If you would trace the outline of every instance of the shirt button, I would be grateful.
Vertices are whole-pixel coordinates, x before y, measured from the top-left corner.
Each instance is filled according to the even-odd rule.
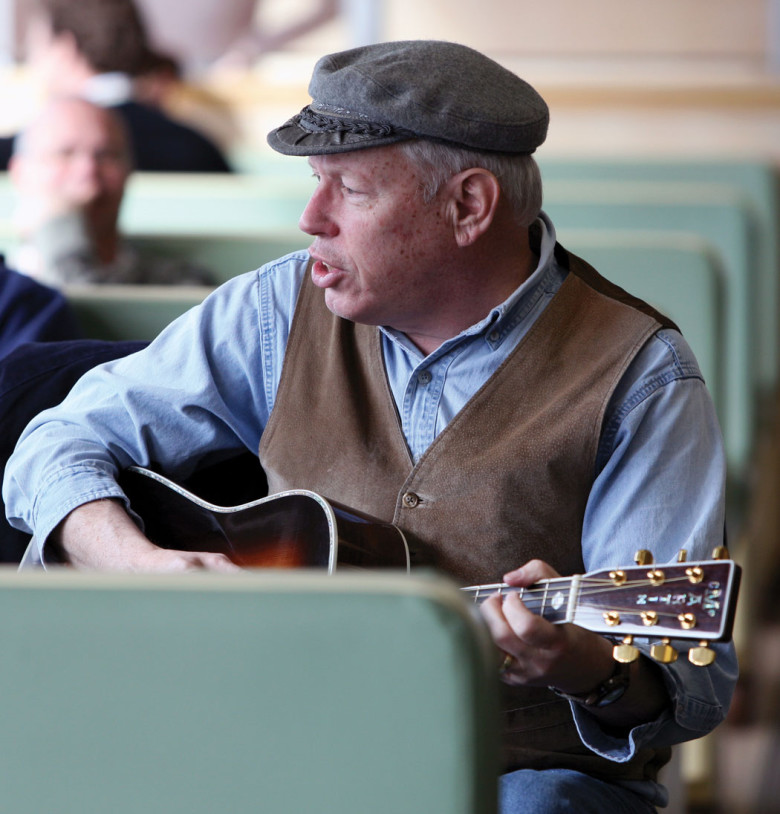
[[[498,341],[500,337],[500,335],[498,331],[492,331],[488,336],[489,341],[494,343]]]
[[[426,385],[430,383],[432,379],[432,374],[428,370],[424,370],[419,373],[418,378],[418,382],[422,385]]]
[[[402,499],[404,506],[408,508],[414,508],[420,503],[420,499],[414,492],[408,492],[404,494]]]

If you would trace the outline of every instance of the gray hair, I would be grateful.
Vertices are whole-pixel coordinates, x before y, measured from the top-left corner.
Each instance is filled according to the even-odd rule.
[[[451,177],[468,168],[477,167],[487,170],[498,179],[501,189],[512,207],[518,226],[529,227],[538,216],[542,206],[542,182],[538,165],[531,155],[506,154],[468,149],[423,139],[415,139],[398,143],[403,153],[422,173],[422,194],[425,201],[430,202],[442,187]]]

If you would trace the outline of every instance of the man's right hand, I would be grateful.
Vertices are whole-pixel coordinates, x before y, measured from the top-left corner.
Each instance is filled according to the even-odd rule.
[[[47,545],[55,546],[67,562],[79,569],[149,573],[171,573],[201,570],[231,572],[242,570],[222,553],[182,551],[160,548],[146,538],[129,516],[120,502],[111,498],[84,504],[71,512],[57,527],[47,541]]]

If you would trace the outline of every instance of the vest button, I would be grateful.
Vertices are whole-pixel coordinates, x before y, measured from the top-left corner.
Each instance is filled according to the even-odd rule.
[[[404,506],[408,508],[414,508],[420,503],[420,499],[414,492],[408,492],[404,494],[402,499]]]

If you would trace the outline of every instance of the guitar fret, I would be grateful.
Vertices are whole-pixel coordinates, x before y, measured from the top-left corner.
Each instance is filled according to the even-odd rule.
[[[568,603],[565,617],[567,622],[573,622],[577,605],[581,576],[575,575],[571,580]]]

